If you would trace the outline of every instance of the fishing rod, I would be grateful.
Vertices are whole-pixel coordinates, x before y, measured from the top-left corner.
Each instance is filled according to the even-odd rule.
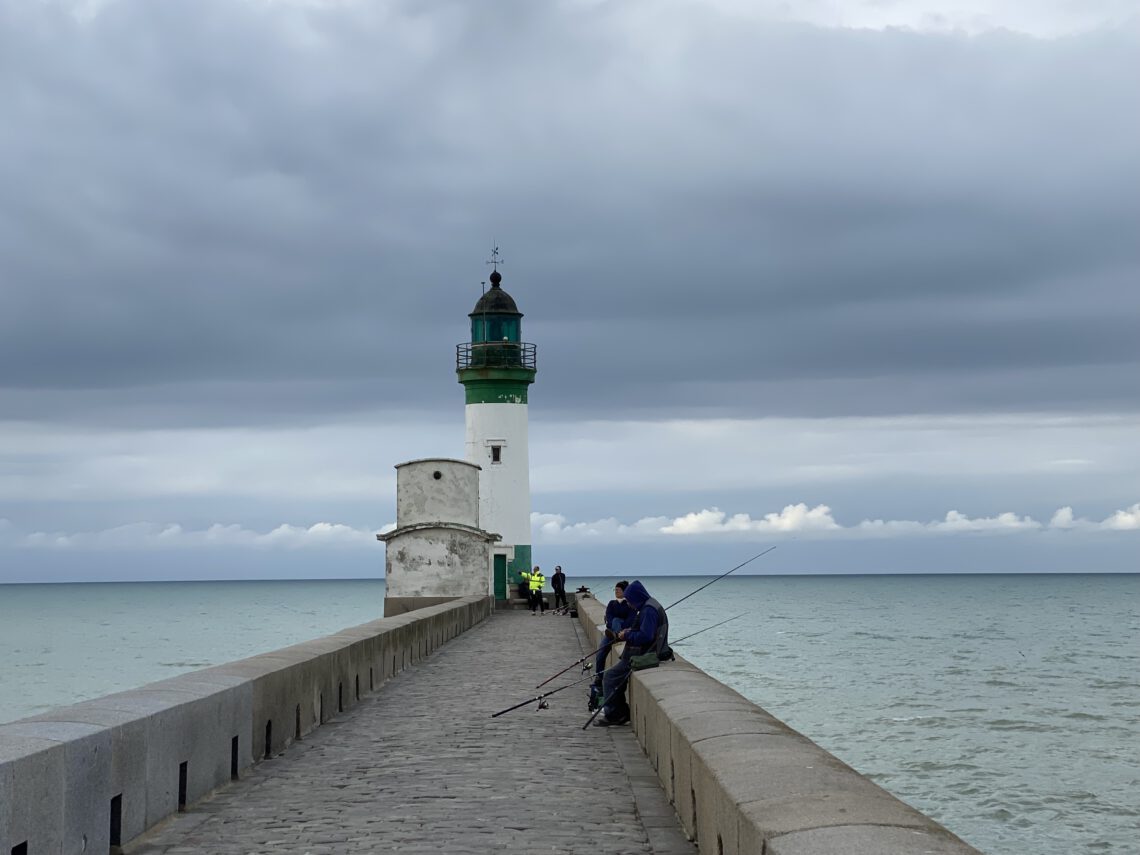
[[[582,729],[584,730],[590,726],[597,717],[612,700],[621,693],[633,672],[630,668],[623,677],[619,685],[615,687],[613,691],[601,701],[598,707],[591,715],[587,721],[583,724]],[[714,625],[690,634],[674,642],[670,642],[670,646],[675,643],[680,643],[694,636],[706,631],[713,629],[747,614],[747,612],[740,614]]]
[[[588,680],[602,678],[609,668],[594,674],[589,674],[577,680],[568,683],[502,710],[491,715],[492,718],[500,716],[506,713],[522,707],[534,702],[539,702],[541,708],[542,702],[549,696],[568,688],[579,685]],[[704,628],[681,638],[669,645],[681,643],[695,636],[721,626],[746,615],[748,613],[742,613],[733,617]]]
[[[587,660],[601,652],[607,645],[612,644],[611,640],[607,639],[597,648],[591,652],[584,655],[580,658],[540,683],[535,688],[541,688],[561,675],[577,666],[586,662]]]
[[[718,581],[765,555],[775,549],[777,545],[773,545],[698,588],[689,594],[665,608],[665,612],[678,605],[685,600]],[[540,688],[573,668],[583,663],[592,656],[596,656],[604,648],[613,642],[607,639],[598,647],[594,651],[583,656],[565,668],[538,684],[535,688]]]
[[[602,675],[606,672],[604,670],[596,675],[591,674],[567,684],[558,687],[495,713],[491,715],[492,718],[497,717],[526,705],[537,701],[541,704],[545,698],[556,693]]]
[[[725,620],[713,625],[697,631],[674,641],[669,642],[670,646],[681,643],[693,637],[702,633],[716,628],[746,615],[748,613],[746,612]]]
[[[625,688],[630,676],[634,673],[633,668],[630,668],[622,678],[620,683],[612,688],[614,690],[604,697],[601,703],[598,703],[597,707],[590,716],[586,720],[586,724],[580,727],[584,730],[590,725],[594,723],[594,719],[599,715],[608,703],[618,696]],[[669,646],[683,642],[687,638],[691,638],[695,635],[699,635],[702,633],[707,633],[709,629],[715,629],[719,626],[724,626],[730,620],[745,617],[748,611],[739,613],[736,617],[721,621],[717,624],[697,630],[697,632],[678,638],[676,642],[669,642]],[[773,545],[772,549],[765,549],[765,552],[770,552],[775,548]],[[674,606],[669,606],[670,610]],[[741,568],[733,568],[738,570]],[[694,591],[693,594],[698,593]],[[762,556],[764,553],[760,553]],[[717,581],[715,579],[711,581]],[[677,603],[672,604],[676,605]]]
[[[583,725],[581,730],[586,730],[590,725],[611,701],[623,690],[633,672],[631,668],[623,677],[620,684],[607,696],[605,696],[597,708]]]
[[[685,600],[741,568],[749,564],[772,551],[777,547],[773,545],[745,561],[718,577],[703,585],[684,597],[664,609],[667,610],[678,605]]]

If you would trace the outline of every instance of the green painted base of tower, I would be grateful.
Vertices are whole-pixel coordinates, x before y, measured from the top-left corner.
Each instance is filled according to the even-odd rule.
[[[521,572],[529,571],[533,568],[532,559],[532,547],[528,545],[514,545],[514,559],[508,559],[507,568],[507,576],[511,585],[516,587],[522,581]]]

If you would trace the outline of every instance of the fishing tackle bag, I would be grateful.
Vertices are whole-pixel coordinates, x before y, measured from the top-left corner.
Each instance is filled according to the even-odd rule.
[[[631,656],[629,660],[631,669],[637,671],[645,669],[658,667],[660,663],[660,659],[655,651],[650,651],[643,654],[635,655]]]

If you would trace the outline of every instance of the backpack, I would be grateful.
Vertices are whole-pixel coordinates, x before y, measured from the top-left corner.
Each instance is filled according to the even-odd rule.
[[[591,683],[588,699],[588,711],[592,712],[598,709],[601,705],[604,699],[603,686],[596,683]]]

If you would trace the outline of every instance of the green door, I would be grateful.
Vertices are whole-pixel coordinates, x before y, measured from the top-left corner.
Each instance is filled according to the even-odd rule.
[[[494,596],[497,601],[505,601],[507,598],[507,556],[503,554],[497,554],[493,556],[493,572]]]

